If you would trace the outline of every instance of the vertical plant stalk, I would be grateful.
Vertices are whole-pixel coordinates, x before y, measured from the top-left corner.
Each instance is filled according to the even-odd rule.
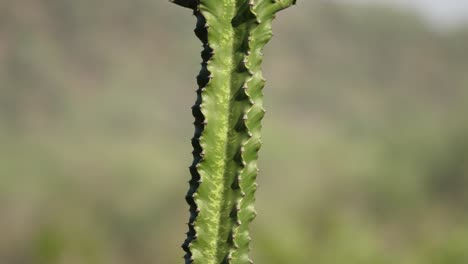
[[[194,161],[190,168],[192,176],[186,199],[190,207],[189,229],[186,240],[182,246],[185,251],[185,262],[193,264],[218,264],[222,263],[239,264],[252,263],[249,257],[249,224],[255,216],[254,203],[258,170],[257,165],[257,154],[261,146],[260,133],[262,119],[265,113],[263,106],[263,89],[266,82],[261,73],[262,49],[272,37],[272,23],[275,13],[294,4],[296,0],[172,0],[175,4],[192,9],[197,19],[195,34],[203,42],[202,60],[202,68],[197,78],[198,86],[196,102],[192,109],[195,120],[195,132],[192,140]]]

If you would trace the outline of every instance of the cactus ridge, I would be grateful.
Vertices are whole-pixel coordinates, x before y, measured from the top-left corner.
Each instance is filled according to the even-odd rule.
[[[197,20],[195,34],[203,44],[201,69],[197,79],[198,86],[196,102],[192,108],[195,130],[192,140],[193,152],[193,162],[190,168],[191,175],[190,186],[186,196],[190,209],[187,237],[182,246],[185,252],[185,264],[241,264],[252,263],[249,257],[249,223],[255,218],[254,197],[257,188],[256,179],[258,173],[257,158],[262,143],[260,138],[261,122],[265,114],[263,106],[263,89],[266,84],[261,72],[262,50],[272,36],[271,25],[275,13],[294,4],[295,0],[172,0],[175,4],[192,9]]]

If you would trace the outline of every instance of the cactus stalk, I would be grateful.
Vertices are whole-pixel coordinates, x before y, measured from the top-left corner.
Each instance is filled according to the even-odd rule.
[[[197,78],[198,86],[196,104],[191,108],[195,119],[195,132],[192,140],[194,161],[190,168],[191,175],[190,186],[186,199],[190,207],[189,229],[186,240],[182,246],[185,251],[185,263],[196,264],[241,264],[252,263],[249,257],[249,224],[255,216],[254,203],[258,170],[257,165],[257,154],[261,146],[260,133],[262,119],[265,113],[263,106],[263,90],[265,82],[261,72],[262,49],[272,36],[272,23],[275,13],[294,4],[296,0],[172,0],[175,4],[192,9],[197,19],[195,34],[203,42],[202,60],[202,68]]]

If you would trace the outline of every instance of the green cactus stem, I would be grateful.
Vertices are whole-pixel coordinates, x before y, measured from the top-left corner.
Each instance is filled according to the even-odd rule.
[[[222,263],[239,264],[252,263],[249,257],[249,225],[255,216],[254,203],[258,170],[257,165],[257,154],[261,146],[260,133],[262,119],[265,113],[263,106],[263,90],[265,82],[261,72],[262,49],[272,36],[272,23],[275,13],[294,4],[296,0],[172,0],[175,4],[192,9],[197,19],[195,34],[203,42],[202,60],[202,68],[197,78],[198,86],[196,102],[192,109],[195,120],[195,133],[192,140],[194,161],[190,169],[192,176],[186,199],[190,207],[189,229],[186,240],[182,246],[185,251],[185,263],[198,264],[218,264]]]

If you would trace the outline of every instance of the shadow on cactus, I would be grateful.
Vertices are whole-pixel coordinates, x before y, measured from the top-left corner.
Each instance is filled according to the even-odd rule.
[[[197,78],[198,86],[196,102],[192,109],[195,120],[195,133],[192,140],[194,161],[190,168],[192,177],[186,199],[190,207],[189,229],[186,240],[182,246],[185,251],[185,262],[196,264],[214,264],[227,263],[238,264],[251,263],[249,256],[249,224],[255,216],[254,203],[258,170],[257,163],[257,154],[261,146],[261,121],[265,113],[263,106],[263,89],[266,82],[261,73],[262,49],[272,37],[272,22],[276,12],[295,4],[294,0],[174,0],[175,4],[192,9],[197,19],[195,34],[203,42],[202,60],[202,68]]]

